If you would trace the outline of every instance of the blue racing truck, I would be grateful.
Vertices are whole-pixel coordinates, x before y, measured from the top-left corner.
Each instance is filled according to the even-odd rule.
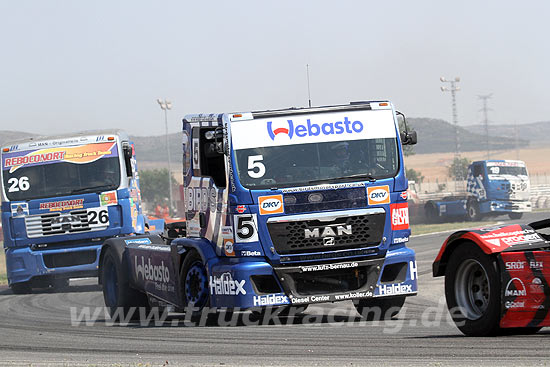
[[[425,210],[428,220],[435,222],[447,219],[458,219],[465,218],[472,221],[477,221],[488,216],[508,215],[512,219],[520,219],[525,212],[531,212],[532,208],[530,200],[530,182],[525,162],[516,160],[486,160],[473,162],[468,169],[466,194],[447,197],[440,200],[431,200],[425,203]]]
[[[388,101],[376,101],[333,106],[236,113],[187,115],[183,121],[183,157],[185,225],[167,237],[149,235],[108,239],[102,249],[100,270],[105,302],[111,313],[131,317],[137,308],[158,304],[175,306],[176,310],[188,311],[191,305],[196,312],[206,308],[251,309],[275,306],[280,309],[301,308],[313,303],[352,300],[360,314],[367,307],[379,307],[385,317],[398,313],[407,296],[417,293],[417,270],[414,251],[406,247],[410,234],[407,200],[407,180],[404,172],[402,144],[416,144],[416,131],[399,131],[398,115]]]
[[[31,138],[4,145],[1,152],[2,170],[2,201],[1,208],[8,281],[13,293],[28,293],[34,287],[67,286],[70,277],[80,277],[97,276],[100,250],[105,240],[111,237],[136,233],[143,234],[145,229],[145,220],[142,214],[138,176],[133,145],[125,133],[115,130],[90,132],[61,136]]]

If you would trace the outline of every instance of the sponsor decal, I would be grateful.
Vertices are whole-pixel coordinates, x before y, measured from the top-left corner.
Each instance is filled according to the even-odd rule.
[[[245,212],[246,210],[246,206],[244,205],[238,205],[236,209],[237,213],[241,214]]]
[[[357,262],[350,262],[352,263],[347,263],[327,264],[323,264],[307,266],[301,266],[300,268],[302,272],[322,271],[327,270],[347,269],[352,268],[356,268],[359,266]]]
[[[284,295],[270,294],[271,295],[254,296],[253,303],[254,306],[264,306],[273,305],[286,304],[290,303],[287,296]]]
[[[330,301],[330,296],[326,295],[321,295],[319,296],[311,296],[299,298],[297,297],[291,297],[291,303],[294,304],[299,304],[317,302],[325,302]]]
[[[230,226],[223,226],[221,229],[221,234],[223,241],[223,246],[226,256],[235,256],[234,247],[234,243],[233,228]]]
[[[513,297],[526,296],[527,292],[524,283],[519,278],[515,277],[510,280],[507,284],[504,295],[507,297]]]
[[[128,239],[123,241],[128,245],[133,244],[139,244],[143,245],[150,244],[152,243],[150,239],[148,238],[138,238],[134,239]]]
[[[83,208],[84,199],[71,199],[73,200],[68,200],[52,202],[48,202],[40,203],[39,209],[41,210],[58,211],[71,210]]]
[[[505,304],[505,308],[507,309],[520,308],[524,308],[525,306],[525,302],[523,301],[506,301]]]
[[[164,261],[161,261],[161,264],[157,265],[152,264],[149,257],[146,264],[144,256],[141,256],[141,263],[139,263],[137,255],[134,257],[135,263],[135,269],[136,279],[143,278],[144,280],[164,283],[168,283],[170,280],[170,274],[168,268],[164,265]]]
[[[244,250],[240,252],[242,258],[243,257],[248,257],[261,256],[261,252],[257,251],[254,251]]]
[[[543,268],[543,261],[531,260],[530,259],[529,265],[531,269],[542,270]]]
[[[544,287],[543,283],[541,279],[537,277],[534,277],[529,286],[530,293],[541,295],[544,295]]]
[[[118,201],[117,196],[117,192],[118,191],[114,190],[113,191],[105,192],[100,194],[100,200],[101,206],[117,205]]]
[[[388,184],[383,186],[367,187],[368,203],[369,205],[390,204],[390,193]]]
[[[398,295],[400,294],[413,293],[412,286],[411,284],[406,284],[401,283],[397,284],[391,284],[387,285],[385,284],[377,285],[379,291],[379,295],[382,296]]]
[[[244,288],[246,281],[244,280],[233,280],[231,273],[227,272],[218,277],[216,276],[210,276],[210,284],[209,282],[210,293],[213,295],[240,295],[238,294],[247,295],[246,291]]]
[[[22,216],[29,215],[29,212],[28,203],[24,202],[26,203],[10,203],[11,213],[13,217],[18,217]]]
[[[366,183],[362,182],[357,182],[353,183],[328,184],[311,186],[307,186],[288,188],[284,188],[280,189],[281,192],[286,193],[291,193],[304,192],[316,190],[333,190],[345,188],[349,188],[364,187]]]
[[[400,197],[405,200],[409,199],[408,198],[408,193],[405,191],[404,191],[400,193]]]
[[[194,211],[205,212],[209,210],[213,212],[217,211],[222,199],[218,194],[218,190],[213,187],[208,188],[204,187],[186,187],[185,190],[185,195],[186,211]]]
[[[137,247],[137,248],[150,251],[157,251],[170,252],[170,247],[166,245],[155,245],[143,244],[139,244]]]
[[[9,173],[12,173],[19,168],[25,166],[45,164],[62,161],[67,162],[80,164],[93,162],[105,156],[116,156],[117,152],[116,143],[110,142],[104,143],[96,143],[83,145],[72,147],[60,147],[35,150],[23,155],[21,154],[26,152],[15,152],[6,154],[3,163],[5,168],[10,168]]]
[[[344,300],[360,298],[372,297],[373,293],[369,291],[365,292],[351,292],[346,294],[336,295],[334,296],[335,300]]]
[[[506,261],[505,264],[506,270],[523,270],[526,264],[526,261]]]
[[[282,195],[274,195],[270,196],[259,196],[258,201],[260,216],[261,215],[284,213],[284,208]]]
[[[392,230],[403,230],[409,228],[409,218],[408,203],[399,203],[390,205],[391,211],[391,226]]]
[[[405,243],[409,241],[409,237],[408,236],[406,237],[398,237],[393,239],[393,244],[396,244]]]
[[[480,235],[481,238],[490,243],[496,246],[507,245],[505,246],[510,246],[521,243],[526,243],[542,241],[541,237],[532,229],[521,229],[516,231],[502,232],[491,233]]]
[[[351,134],[363,132],[364,126],[360,120],[352,121],[345,115],[343,121],[327,122],[320,124],[312,123],[310,119],[307,119],[305,124],[300,124],[296,123],[291,119],[287,119],[286,124],[280,127],[274,127],[272,121],[267,121],[267,131],[270,138],[274,140],[277,135],[281,134],[286,135],[289,139],[296,138],[301,138],[313,136]]]

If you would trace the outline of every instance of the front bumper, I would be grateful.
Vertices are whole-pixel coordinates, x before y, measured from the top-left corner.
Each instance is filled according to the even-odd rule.
[[[485,207],[485,211],[490,212],[498,213],[500,212],[505,213],[516,212],[520,213],[527,212],[532,212],[532,206],[530,201],[502,201],[495,200],[484,203]]]
[[[400,295],[414,295],[417,291],[417,271],[414,251],[405,247],[387,251],[385,258],[354,260],[341,260],[330,262],[310,263],[298,265],[273,267],[268,263],[261,259],[239,263],[226,263],[221,260],[209,265],[210,269],[210,284],[211,306],[215,307],[246,308],[283,305],[298,305]]]
[[[70,248],[62,248],[47,250],[33,250],[29,247],[9,248],[5,248],[8,282],[10,285],[14,283],[25,282],[37,277],[65,278],[72,277],[78,277],[97,276],[99,256],[102,244]]]

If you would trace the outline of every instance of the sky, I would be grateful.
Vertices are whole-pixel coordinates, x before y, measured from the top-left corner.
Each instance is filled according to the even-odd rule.
[[[307,64],[312,105],[344,104],[351,101],[388,99],[408,117],[428,117],[452,121],[451,94],[440,90],[440,77],[461,78],[456,96],[459,126],[483,122],[482,104],[478,96],[493,93],[488,101],[490,122],[496,124],[550,121],[550,41],[550,1],[470,1],[418,0],[370,1],[280,0],[276,1],[98,0],[0,0],[0,130],[15,130],[43,134],[54,134],[102,128],[121,128],[134,135],[160,135],[165,133],[164,115],[156,100],[160,98],[172,101],[174,107],[167,113],[169,133],[180,131],[183,116],[190,113],[234,112],[308,106]]]

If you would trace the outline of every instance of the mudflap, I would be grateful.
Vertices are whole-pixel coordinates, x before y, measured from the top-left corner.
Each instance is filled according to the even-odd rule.
[[[521,327],[539,327],[550,326],[550,251],[523,251],[519,252],[506,252],[499,254],[498,260],[501,271],[501,314],[500,327],[504,328]]]
[[[126,254],[129,266],[129,277],[131,286],[149,295],[167,303],[172,304],[177,306],[182,304],[179,288],[179,264],[176,262],[179,257],[176,246],[166,245],[158,236],[136,237],[124,239],[126,246]]]

